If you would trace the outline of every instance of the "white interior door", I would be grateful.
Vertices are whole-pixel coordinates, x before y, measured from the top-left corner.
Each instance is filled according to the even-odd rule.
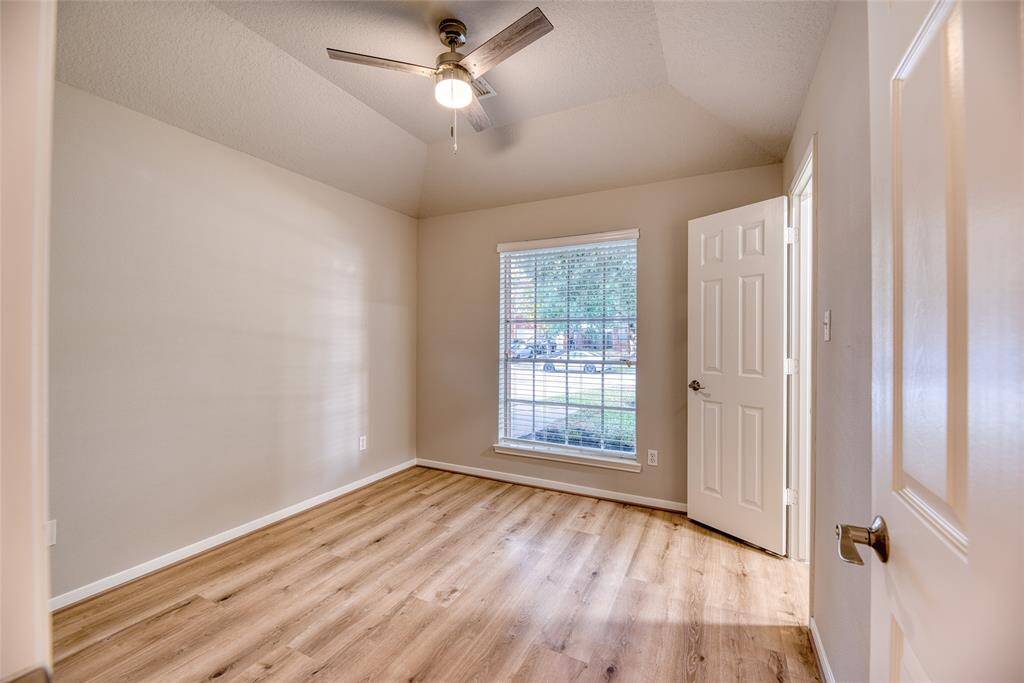
[[[1024,276],[1022,238],[1022,4],[1014,2],[869,3],[872,126],[873,284],[873,506],[889,525],[891,554],[887,564],[872,558],[871,674],[874,681],[1024,681],[1024,539],[1022,413],[1024,326]]]
[[[689,388],[687,436],[688,458],[688,517],[781,555],[785,551],[784,462],[785,416],[784,349],[785,197],[781,197],[690,221],[688,239],[688,350]]]

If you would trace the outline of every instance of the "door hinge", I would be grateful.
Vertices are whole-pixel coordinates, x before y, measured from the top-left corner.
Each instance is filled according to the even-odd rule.
[[[792,227],[786,227],[784,230],[784,236],[785,244],[795,244],[797,240],[798,236],[798,232],[796,228]]]
[[[796,359],[786,358],[784,362],[784,373],[787,375],[791,375],[796,374],[797,370],[797,363]]]
[[[798,501],[798,490],[791,488],[785,488],[784,491],[784,506],[793,506],[797,505]]]

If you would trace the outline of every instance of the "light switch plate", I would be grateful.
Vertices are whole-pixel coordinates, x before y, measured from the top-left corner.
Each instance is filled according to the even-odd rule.
[[[826,309],[823,316],[823,333],[824,341],[828,342],[831,341],[832,332],[831,323],[831,309]]]
[[[49,546],[54,546],[57,540],[56,536],[57,532],[57,520],[48,520],[46,523],[46,533]]]
[[[364,452],[367,448],[367,439],[366,435],[361,435],[359,438],[359,450]]]

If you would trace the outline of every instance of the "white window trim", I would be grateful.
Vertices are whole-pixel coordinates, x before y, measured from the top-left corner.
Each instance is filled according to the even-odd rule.
[[[637,472],[642,471],[638,447],[634,453],[617,457],[599,449],[522,441],[501,437],[492,447],[495,453],[538,459],[576,464],[622,471]],[[640,236],[639,227],[554,238],[501,243],[497,244],[497,253],[516,252],[631,240],[638,241]],[[638,414],[634,408],[634,415]]]
[[[554,238],[503,243],[497,245],[497,252],[537,250],[623,240],[639,240],[639,228],[628,229],[581,235]]]
[[[632,472],[640,472],[642,467],[638,459],[621,458],[605,455],[595,450],[592,454],[581,448],[563,448],[553,445],[538,446],[531,443],[503,439],[492,446],[495,453],[538,459]]]

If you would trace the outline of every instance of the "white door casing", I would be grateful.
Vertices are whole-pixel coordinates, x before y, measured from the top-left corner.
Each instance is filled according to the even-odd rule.
[[[52,669],[50,619],[47,603],[49,595],[49,552],[45,530],[47,507],[47,282],[49,243],[53,93],[57,3],[39,2],[4,2],[0,4],[0,180],[0,406],[0,681],[10,681],[37,669]]]
[[[781,197],[689,221],[688,239],[688,381],[697,379],[704,388],[696,391],[687,388],[688,516],[697,521],[779,554],[785,553],[785,509],[783,498],[785,483],[784,274],[786,197]]]
[[[871,678],[875,681],[1024,681],[1024,611],[1022,415],[1024,304],[1022,233],[1022,5],[1014,2],[940,2],[933,5],[922,3],[869,3],[872,160],[872,288],[873,292],[872,461],[873,508],[887,520],[892,547],[886,564],[871,557]],[[863,525],[870,520],[836,520]]]

